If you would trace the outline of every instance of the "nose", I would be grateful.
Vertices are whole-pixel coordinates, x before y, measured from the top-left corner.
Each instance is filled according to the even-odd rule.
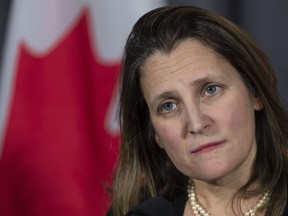
[[[187,126],[187,131],[190,133],[195,134],[199,134],[203,133],[208,129],[212,122],[212,120],[207,111],[206,108],[201,107],[199,104],[194,104],[194,105],[187,107],[186,111],[187,115],[185,118],[186,118]]]

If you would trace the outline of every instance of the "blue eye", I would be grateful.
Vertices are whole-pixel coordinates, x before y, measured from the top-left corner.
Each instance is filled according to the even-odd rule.
[[[216,85],[210,85],[206,87],[205,92],[206,95],[213,95],[219,92],[220,91],[220,87]]]
[[[175,103],[171,102],[166,102],[162,104],[161,103],[159,111],[163,113],[166,113],[170,112],[175,109],[177,105]]]

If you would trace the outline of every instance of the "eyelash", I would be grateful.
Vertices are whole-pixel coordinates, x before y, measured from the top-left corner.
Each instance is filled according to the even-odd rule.
[[[206,85],[203,90],[203,96],[212,96],[218,93],[222,90],[222,87],[216,84],[208,84],[210,85]],[[207,93],[207,90],[212,87],[215,87],[216,88],[214,93],[211,94]]]
[[[158,113],[163,114],[165,114],[170,112],[172,111],[168,111],[166,110],[165,112],[164,107],[164,106],[169,104],[172,105],[172,109],[174,110],[177,106],[177,104],[175,102],[171,101],[167,101],[161,104],[160,105],[158,108]]]

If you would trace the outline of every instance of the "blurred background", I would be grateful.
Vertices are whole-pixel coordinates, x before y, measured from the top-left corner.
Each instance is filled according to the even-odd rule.
[[[255,40],[260,47],[268,56],[270,58],[274,68],[276,70],[279,82],[279,91],[286,101],[288,100],[288,88],[286,84],[288,77],[288,65],[287,54],[288,44],[287,40],[288,36],[288,26],[287,28],[288,16],[287,12],[288,6],[288,2],[283,0],[256,0],[252,1],[246,0],[219,0],[215,1],[211,0],[165,0],[167,1],[161,1],[168,5],[176,5],[174,4],[183,5],[193,5],[205,8],[218,13],[223,16],[231,20],[245,29]],[[10,6],[14,0],[0,0],[0,65],[2,58],[3,52],[2,50],[7,23],[7,20]],[[105,22],[109,22],[107,19]]]
[[[254,39],[258,45],[268,56],[277,74],[279,85],[279,90],[283,98],[288,102],[288,88],[287,84],[288,78],[288,61],[286,52],[288,48],[288,29],[287,25],[288,19],[288,15],[286,11],[288,8],[288,2],[281,0],[256,0],[252,1],[246,0],[219,0],[215,1],[211,0],[169,0],[169,4],[190,4],[202,7],[218,13],[244,28]]]
[[[287,57],[288,41],[287,14],[288,2],[283,0],[162,0],[104,0],[0,0],[0,214],[6,216],[61,215],[92,215],[103,215],[109,207],[109,193],[118,152],[120,136],[116,119],[117,99],[117,80],[124,43],[132,26],[141,15],[154,8],[169,4],[193,5],[205,8],[220,14],[241,26],[251,35],[262,50],[268,55],[277,74],[280,94],[288,102],[288,62]]]

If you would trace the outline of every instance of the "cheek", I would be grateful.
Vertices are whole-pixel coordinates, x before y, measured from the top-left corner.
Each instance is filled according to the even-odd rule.
[[[233,100],[224,107],[221,113],[222,114],[217,117],[219,117],[219,121],[226,130],[232,136],[239,139],[240,138],[244,140],[249,139],[249,140],[253,137],[254,137],[255,126],[254,113],[254,108],[252,104],[249,99],[246,100]]]
[[[187,146],[185,140],[185,136],[183,136],[183,123],[174,119],[173,121],[167,121],[155,122],[154,125],[154,129],[156,133],[156,139],[158,136],[158,145],[162,148],[163,148],[166,153],[172,162],[176,167],[178,170],[182,172],[188,169],[189,171],[190,167],[187,163],[189,160],[187,157]]]
[[[159,146],[167,151],[171,150],[176,150],[179,145],[180,145],[181,139],[181,132],[177,126],[177,125],[174,121],[174,124],[165,124],[157,122],[153,124],[156,134],[156,140]]]

